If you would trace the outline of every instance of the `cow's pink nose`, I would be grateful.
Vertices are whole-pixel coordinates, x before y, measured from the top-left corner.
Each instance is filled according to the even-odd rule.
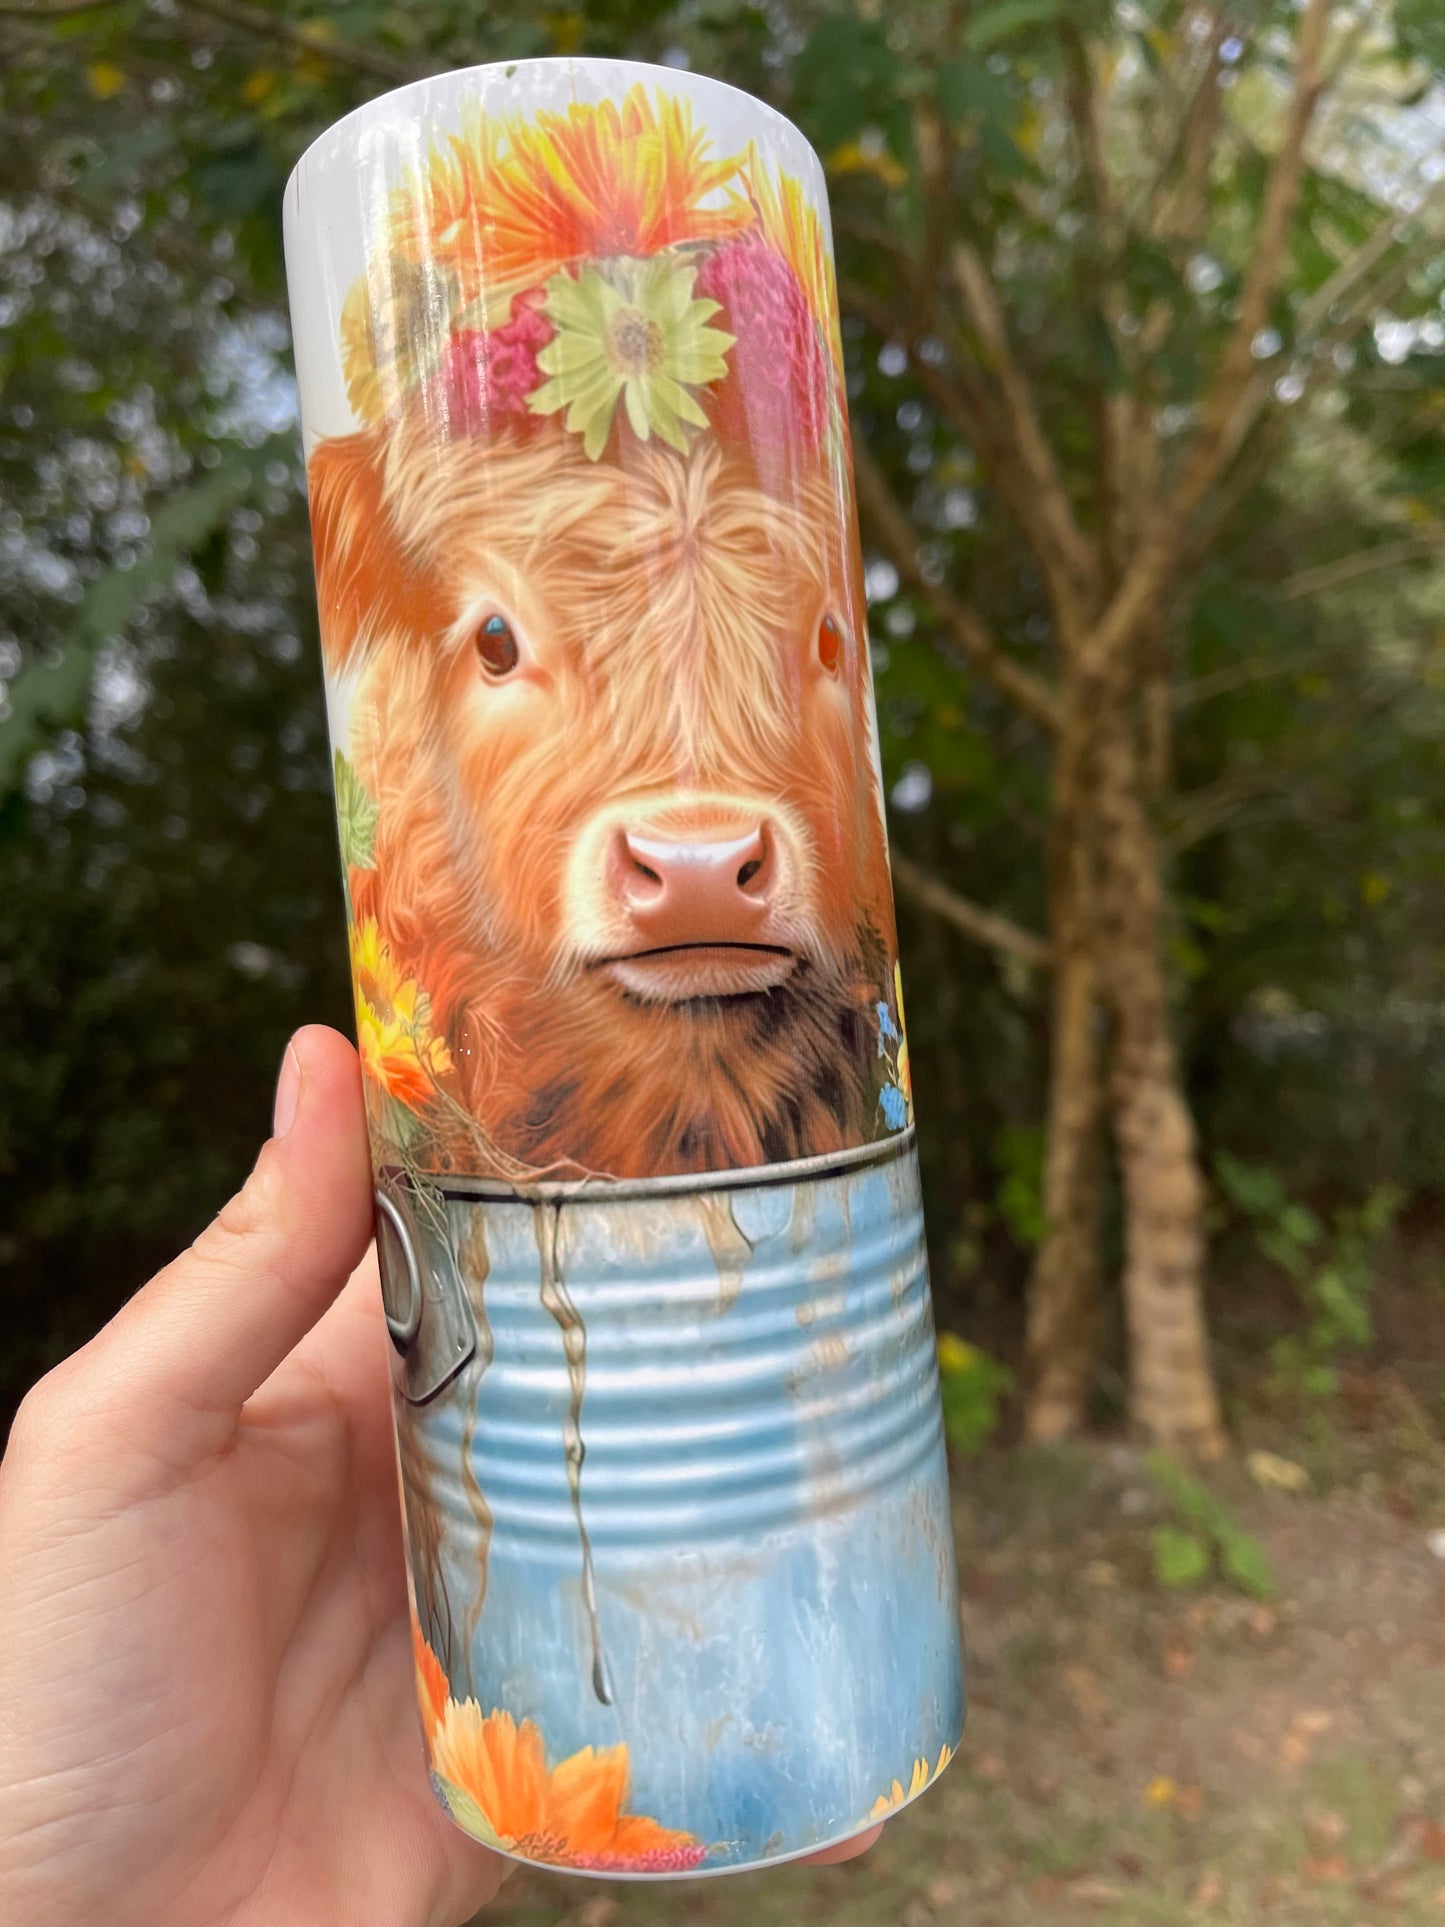
[[[629,831],[622,832],[614,852],[614,879],[639,939],[651,947],[755,942],[768,913],[768,897],[774,869],[773,837],[765,821],[744,834],[730,837],[675,840]]]

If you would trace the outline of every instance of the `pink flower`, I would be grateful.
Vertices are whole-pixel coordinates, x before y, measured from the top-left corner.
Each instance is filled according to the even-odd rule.
[[[546,291],[538,286],[514,297],[510,320],[493,330],[462,330],[451,338],[435,381],[439,406],[453,434],[483,435],[507,423],[536,423],[526,401],[542,379],[535,356],[555,332],[540,310]]]
[[[715,324],[737,337],[728,357],[729,375],[712,389],[711,409],[715,430],[725,437],[749,444],[764,463],[783,454],[790,444],[800,444],[809,455],[818,451],[827,422],[832,378],[828,358],[799,281],[783,257],[755,237],[745,237],[720,246],[703,265],[697,277],[694,295],[718,301],[722,310]]]

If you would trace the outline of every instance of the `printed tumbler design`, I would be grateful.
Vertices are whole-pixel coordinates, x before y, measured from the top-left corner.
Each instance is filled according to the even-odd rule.
[[[461,1826],[523,1859],[636,1876],[757,1864],[841,1839],[921,1789],[948,1760],[963,1718],[950,1526],[826,202],[812,150],[773,112],[716,82],[621,62],[552,60],[440,76],[360,109],[308,150],[287,189],[286,231],[357,1015],[374,1164],[414,1601],[417,1679],[435,1787]]]

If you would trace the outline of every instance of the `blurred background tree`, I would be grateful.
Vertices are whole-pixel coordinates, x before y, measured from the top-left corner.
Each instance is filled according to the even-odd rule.
[[[1425,1209],[1445,1154],[1445,1012],[1437,984],[1445,927],[1445,530],[1440,523],[1445,29],[1431,0],[1348,5],[989,0],[973,4],[605,0],[580,10],[365,0],[304,11],[235,0],[0,0],[6,138],[0,187],[0,971],[12,1045],[0,1060],[0,1156],[9,1324],[0,1391],[12,1399],[216,1208],[254,1154],[285,1034],[308,1017],[346,1023],[344,949],[280,256],[279,193],[298,152],[328,122],[386,87],[453,64],[562,52],[626,54],[714,72],[774,101],[814,139],[830,171],[935,1280],[943,1314],[1022,1362],[1024,1425],[1040,1438],[1124,1414],[1156,1438],[1214,1452],[1223,1434],[1204,1305],[1229,1311],[1228,1278],[1204,1279],[1210,1169],[1270,1167],[1279,1196],[1350,1209],[1387,1184]]]

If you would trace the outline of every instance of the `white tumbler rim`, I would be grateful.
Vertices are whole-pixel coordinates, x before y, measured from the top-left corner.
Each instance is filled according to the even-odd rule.
[[[299,189],[302,174],[337,150],[353,144],[370,120],[391,120],[398,108],[422,102],[430,92],[455,94],[458,82],[471,80],[479,86],[515,76],[576,73],[598,78],[616,76],[619,82],[649,81],[704,105],[708,97],[746,107],[763,119],[782,148],[794,148],[811,175],[814,194],[826,206],[826,176],[820,155],[793,121],[759,96],[713,76],[664,64],[603,56],[559,55],[480,63],[441,70],[373,96],[332,123],[307,145],[293,167],[282,199],[289,204]]]

